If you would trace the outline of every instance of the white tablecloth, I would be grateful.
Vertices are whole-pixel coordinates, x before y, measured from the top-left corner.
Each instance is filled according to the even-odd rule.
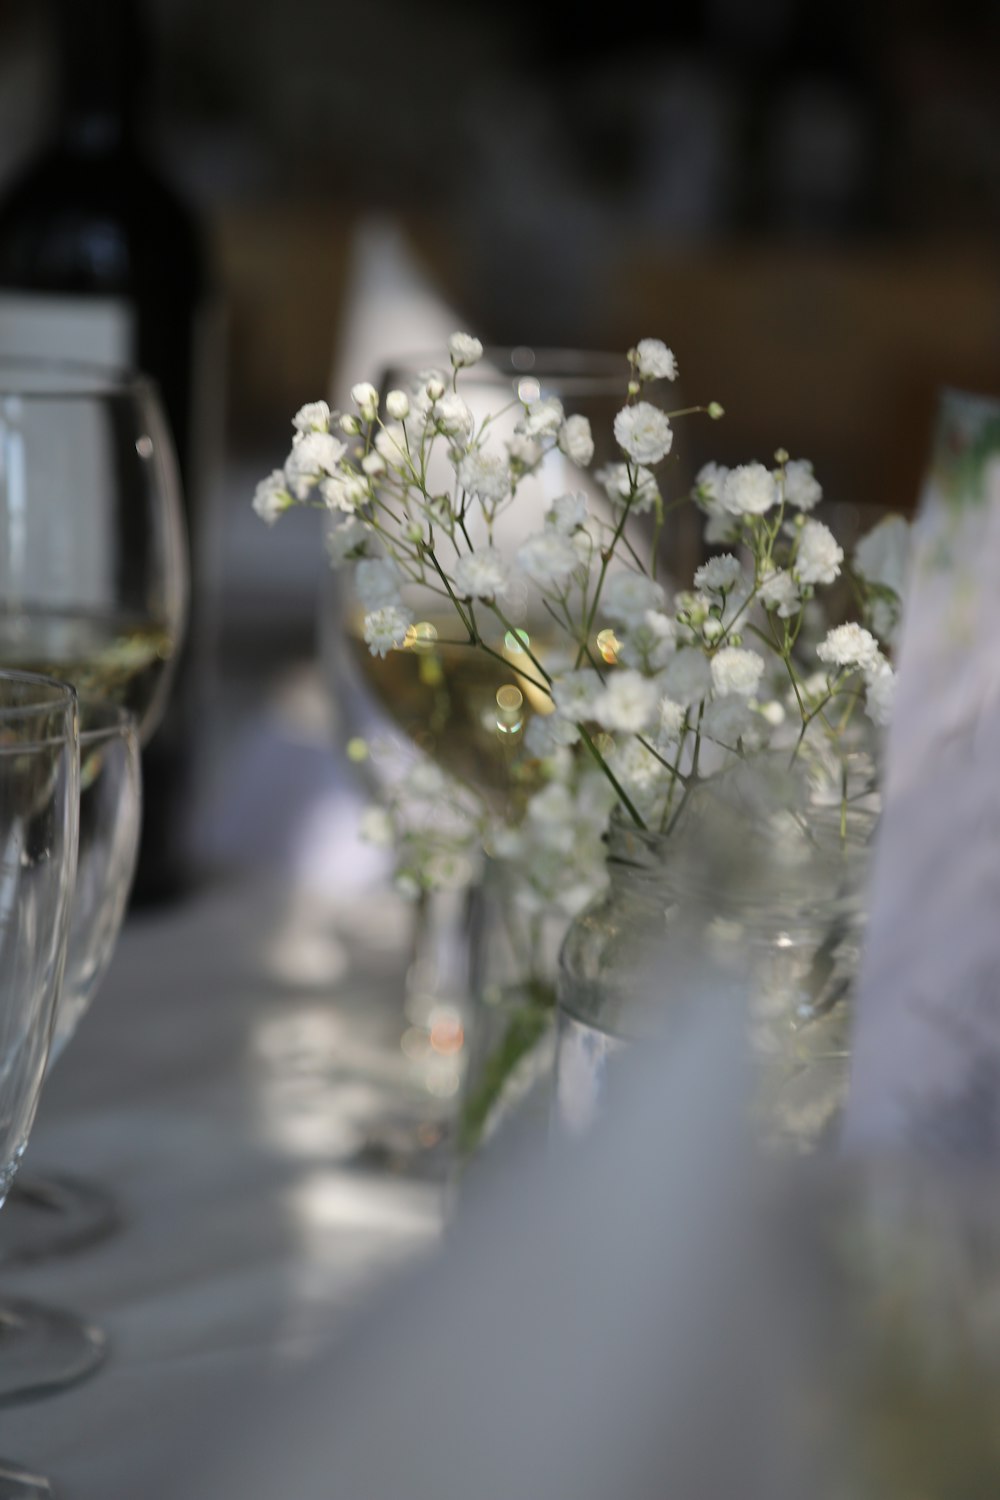
[[[442,1196],[437,1182],[394,1168],[395,1126],[406,1141],[409,1122],[432,1108],[400,1048],[400,995],[408,928],[407,912],[379,886],[360,891],[292,887],[272,875],[221,882],[174,908],[130,917],[102,995],[48,1085],[25,1165],[89,1174],[116,1193],[126,1220],[118,1237],[69,1258],[1,1275],[0,1290],[78,1309],[107,1329],[111,1349],[105,1368],[76,1389],[1,1413],[0,1455],[50,1475],[63,1500],[118,1500],[142,1495],[147,1477],[240,1372],[256,1361],[293,1359],[332,1336],[377,1281],[437,1237]]]

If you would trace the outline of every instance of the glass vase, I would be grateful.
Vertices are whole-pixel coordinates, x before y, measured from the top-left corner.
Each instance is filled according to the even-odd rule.
[[[669,1044],[672,1029],[688,1015],[688,1004],[711,987],[745,1006],[747,1039],[755,1080],[755,1122],[765,1143],[801,1152],[816,1149],[836,1136],[847,1088],[852,993],[859,964],[867,907],[867,881],[878,808],[874,766],[866,759],[853,765],[839,797],[831,783],[819,789],[807,774],[786,776],[783,768],[743,766],[720,787],[702,788],[700,809],[686,828],[665,833],[636,828],[616,817],[609,834],[608,888],[570,924],[559,960],[555,1120],[567,1134],[583,1134],[599,1117],[612,1086],[614,1053],[637,1043]]]

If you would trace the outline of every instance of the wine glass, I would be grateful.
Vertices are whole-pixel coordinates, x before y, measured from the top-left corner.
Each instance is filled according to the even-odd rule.
[[[81,760],[79,849],[66,964],[49,1057],[49,1071],[65,1050],[102,983],[118,937],[135,869],[141,819],[141,771],[137,725],[133,714],[115,704],[87,699],[80,701],[80,756]],[[118,1214],[112,1197],[100,1187],[69,1175],[27,1172],[22,1168],[11,1192],[0,1228],[0,1263],[27,1263],[90,1245],[118,1226]]]
[[[148,378],[96,367],[14,358],[0,358],[0,665],[45,672],[72,683],[83,695],[120,702],[135,714],[143,743],[150,737],[162,713],[187,611],[187,554],[175,458],[158,396]]]
[[[32,674],[0,672],[0,1029],[0,1205],[6,1194],[28,1139],[46,1067],[55,1008],[64,966],[77,851],[79,796],[79,750],[76,694],[69,686]],[[0,1304],[0,1385],[12,1369],[18,1373],[24,1347],[20,1332],[34,1311],[28,1303]],[[46,1492],[43,1483],[0,1461],[0,1500],[29,1500]]]
[[[157,391],[147,378],[90,365],[12,357],[0,358],[0,666],[33,669],[70,682],[84,695],[121,704],[135,715],[143,744],[152,736],[163,709],[185,621],[187,601],[187,555],[176,463]],[[64,1177],[43,1192],[31,1183],[16,1208],[20,1227],[26,1223],[32,1201],[44,1237],[61,1221],[70,1240],[91,1238],[107,1220],[109,1205]]]
[[[351,757],[355,740],[391,743],[393,768],[424,753],[498,810],[527,791],[523,764],[515,766],[524,731],[534,713],[548,711],[537,688],[517,669],[527,667],[525,633],[533,654],[554,670],[565,664],[566,638],[528,594],[505,598],[505,615],[515,630],[480,620],[494,657],[454,642],[463,634],[437,592],[410,584],[402,592],[415,620],[404,647],[373,656],[363,638],[363,617],[346,570],[334,573],[321,609],[321,648],[333,703],[336,738]],[[594,442],[594,458],[582,469],[557,449],[548,454],[539,470],[520,482],[515,499],[501,517],[491,541],[510,556],[529,533],[540,529],[552,501],[568,492],[584,493],[591,516],[613,521],[612,505],[596,473],[621,459],[613,434],[614,417],[625,403],[630,372],[623,356],[580,350],[539,350],[523,347],[487,349],[481,362],[461,372],[458,388],[478,424],[493,416],[491,446],[511,439],[525,402],[556,396],[567,414],[588,417]],[[470,913],[467,905],[450,892],[420,894],[405,999],[408,1055],[424,1059],[426,1085],[432,1094],[454,1098],[460,1090],[470,1031]],[[378,377],[382,411],[389,390],[409,391],[434,368],[449,376],[449,356],[441,353],[393,361]],[[440,444],[428,477],[428,490],[451,490],[454,478]],[[433,1045],[435,1031],[448,1038],[444,1066]],[[447,538],[437,537],[448,570]],[[369,776],[377,795],[378,766]],[[472,545],[486,540],[472,531]]]

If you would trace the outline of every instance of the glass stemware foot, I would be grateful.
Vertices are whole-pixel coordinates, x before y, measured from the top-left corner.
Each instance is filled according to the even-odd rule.
[[[65,1311],[25,1300],[4,1298],[0,1308],[0,1406],[14,1404],[67,1388],[91,1375],[105,1360],[108,1340],[102,1330]]]
[[[53,1493],[50,1483],[41,1476],[0,1459],[0,1500],[51,1500]]]
[[[87,1249],[112,1236],[121,1226],[121,1214],[113,1196],[99,1185],[84,1178],[62,1173],[36,1173],[22,1170],[15,1180],[5,1206],[0,1239],[0,1266],[26,1265]]]

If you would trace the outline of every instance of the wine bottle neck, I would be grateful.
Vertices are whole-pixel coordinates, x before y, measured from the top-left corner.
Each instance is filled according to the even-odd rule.
[[[147,81],[147,61],[143,20],[137,0],[55,0],[58,92],[58,133],[65,147],[91,155],[126,150],[134,141],[140,120],[141,104]]]

